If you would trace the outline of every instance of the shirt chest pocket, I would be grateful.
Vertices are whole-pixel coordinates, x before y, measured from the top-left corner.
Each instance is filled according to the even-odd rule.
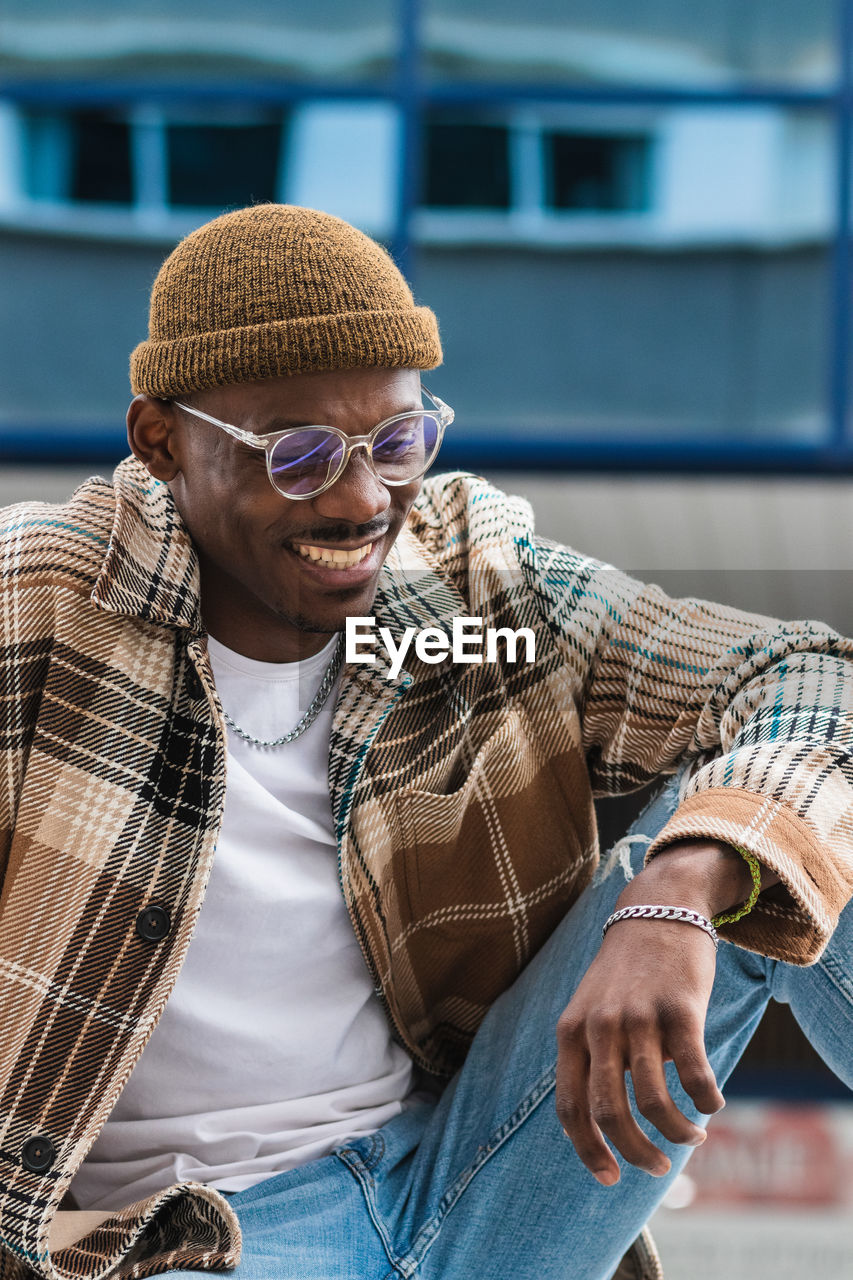
[[[422,934],[453,936],[492,928],[499,922],[524,922],[571,891],[586,860],[576,828],[579,812],[573,813],[572,778],[576,765],[567,757],[545,755],[537,743],[522,712],[510,708],[500,724],[471,759],[460,787],[444,794],[409,787],[394,797],[402,844],[397,881],[398,899],[408,930]],[[575,797],[584,810],[583,787]]]

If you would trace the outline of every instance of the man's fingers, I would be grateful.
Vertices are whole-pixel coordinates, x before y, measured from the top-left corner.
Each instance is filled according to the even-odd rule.
[[[593,1121],[628,1162],[655,1176],[662,1176],[670,1170],[670,1161],[642,1131],[631,1113],[627,1090],[622,1046],[618,1053],[609,1048],[604,1054],[593,1051],[590,1066],[590,1110]]]
[[[589,1056],[579,1037],[568,1027],[558,1026],[558,1038],[561,1048],[558,1058],[556,1085],[556,1107],[559,1121],[567,1138],[571,1141],[579,1158],[602,1185],[610,1186],[620,1178],[618,1164],[590,1113],[588,1092],[589,1074]]]
[[[664,1059],[659,1042],[649,1039],[640,1044],[632,1046],[630,1068],[637,1108],[669,1142],[680,1144],[699,1145],[705,1138],[705,1131],[695,1124],[681,1112],[669,1093],[664,1066]]]
[[[707,1115],[713,1114],[721,1109],[725,1103],[706,1053],[702,1033],[682,1026],[679,1031],[669,1036],[668,1047],[683,1088],[700,1112]]]
[[[575,1113],[570,1107],[563,1128],[564,1135],[571,1141],[580,1160],[603,1186],[610,1186],[617,1182],[620,1176],[619,1166],[597,1126],[592,1121],[589,1111],[581,1107]]]
[[[591,1050],[587,1051],[583,1036],[560,1027],[558,1033],[561,1043],[557,1076],[556,1101],[558,1115],[566,1136],[571,1140],[580,1159],[603,1185],[610,1185],[619,1179],[619,1166],[606,1141],[605,1136],[627,1161],[655,1176],[661,1176],[669,1171],[670,1161],[642,1131],[631,1113],[625,1077],[625,1044],[622,1036],[614,1037],[612,1030],[599,1036],[593,1033]],[[681,1123],[693,1127],[681,1116]],[[694,1140],[691,1132],[687,1140]]]

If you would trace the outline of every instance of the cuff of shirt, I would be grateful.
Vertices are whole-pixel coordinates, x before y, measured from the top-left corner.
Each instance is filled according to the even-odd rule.
[[[803,965],[816,962],[827,943],[851,891],[814,831],[790,807],[774,799],[737,788],[711,788],[687,796],[647,850],[646,863],[675,841],[686,839],[712,839],[750,851],[763,865],[778,875],[788,895],[782,895],[778,887],[761,895],[751,913],[735,923],[719,927],[720,935],[745,948],[790,963]]]

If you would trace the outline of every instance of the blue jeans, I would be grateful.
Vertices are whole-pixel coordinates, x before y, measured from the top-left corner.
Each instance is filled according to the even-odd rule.
[[[373,1135],[342,1147],[328,1157],[268,1179],[230,1197],[243,1231],[243,1256],[233,1280],[385,1280],[413,1276],[425,1280],[607,1280],[688,1159],[689,1149],[671,1146],[641,1119],[640,1123],[673,1161],[667,1178],[654,1178],[621,1161],[622,1179],[612,1188],[601,1187],[581,1164],[557,1121],[553,1103],[557,1019],[599,948],[601,926],[629,876],[641,868],[647,842],[660,828],[677,805],[677,780],[657,796],[544,947],[484,1020],[464,1065],[436,1102],[421,1102]],[[770,995],[790,1005],[808,1037],[836,1073],[853,1087],[853,913],[851,903],[820,963],[808,968],[789,966],[721,942],[706,1029],[708,1052],[720,1085],[728,1077],[759,1021]],[[704,1123],[681,1088],[669,1064],[671,1092],[684,1113]]]

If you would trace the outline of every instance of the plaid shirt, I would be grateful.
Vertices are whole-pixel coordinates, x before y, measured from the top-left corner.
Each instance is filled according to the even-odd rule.
[[[407,626],[450,629],[454,616],[482,617],[484,627],[530,627],[536,636],[536,664],[420,662],[390,679],[388,658],[346,667],[333,727],[329,771],[342,889],[357,937],[395,1033],[420,1065],[441,1076],[456,1068],[491,1001],[511,983],[590,879],[598,856],[593,797],[632,789],[692,758],[697,762],[684,800],[649,854],[682,837],[710,837],[751,849],[786,886],[727,932],[744,945],[799,964],[815,960],[830,934],[853,880],[851,644],[816,623],[783,626],[699,601],[675,601],[583,556],[535,538],[527,505],[463,474],[429,480],[383,571],[374,616],[398,638]],[[151,1034],[181,967],[203,899],[225,799],[225,737],[200,615],[197,558],[166,488],[130,459],[117,469],[114,485],[90,480],[62,507],[28,504],[2,513],[2,780],[0,784],[0,1277],[141,1276],[178,1268],[218,1269],[236,1265],[240,1228],[228,1202],[211,1187],[183,1183],[115,1213],[55,1212]],[[154,905],[169,928],[158,942],[140,936],[139,916]],[[634,1274],[654,1273],[649,1254]]]

